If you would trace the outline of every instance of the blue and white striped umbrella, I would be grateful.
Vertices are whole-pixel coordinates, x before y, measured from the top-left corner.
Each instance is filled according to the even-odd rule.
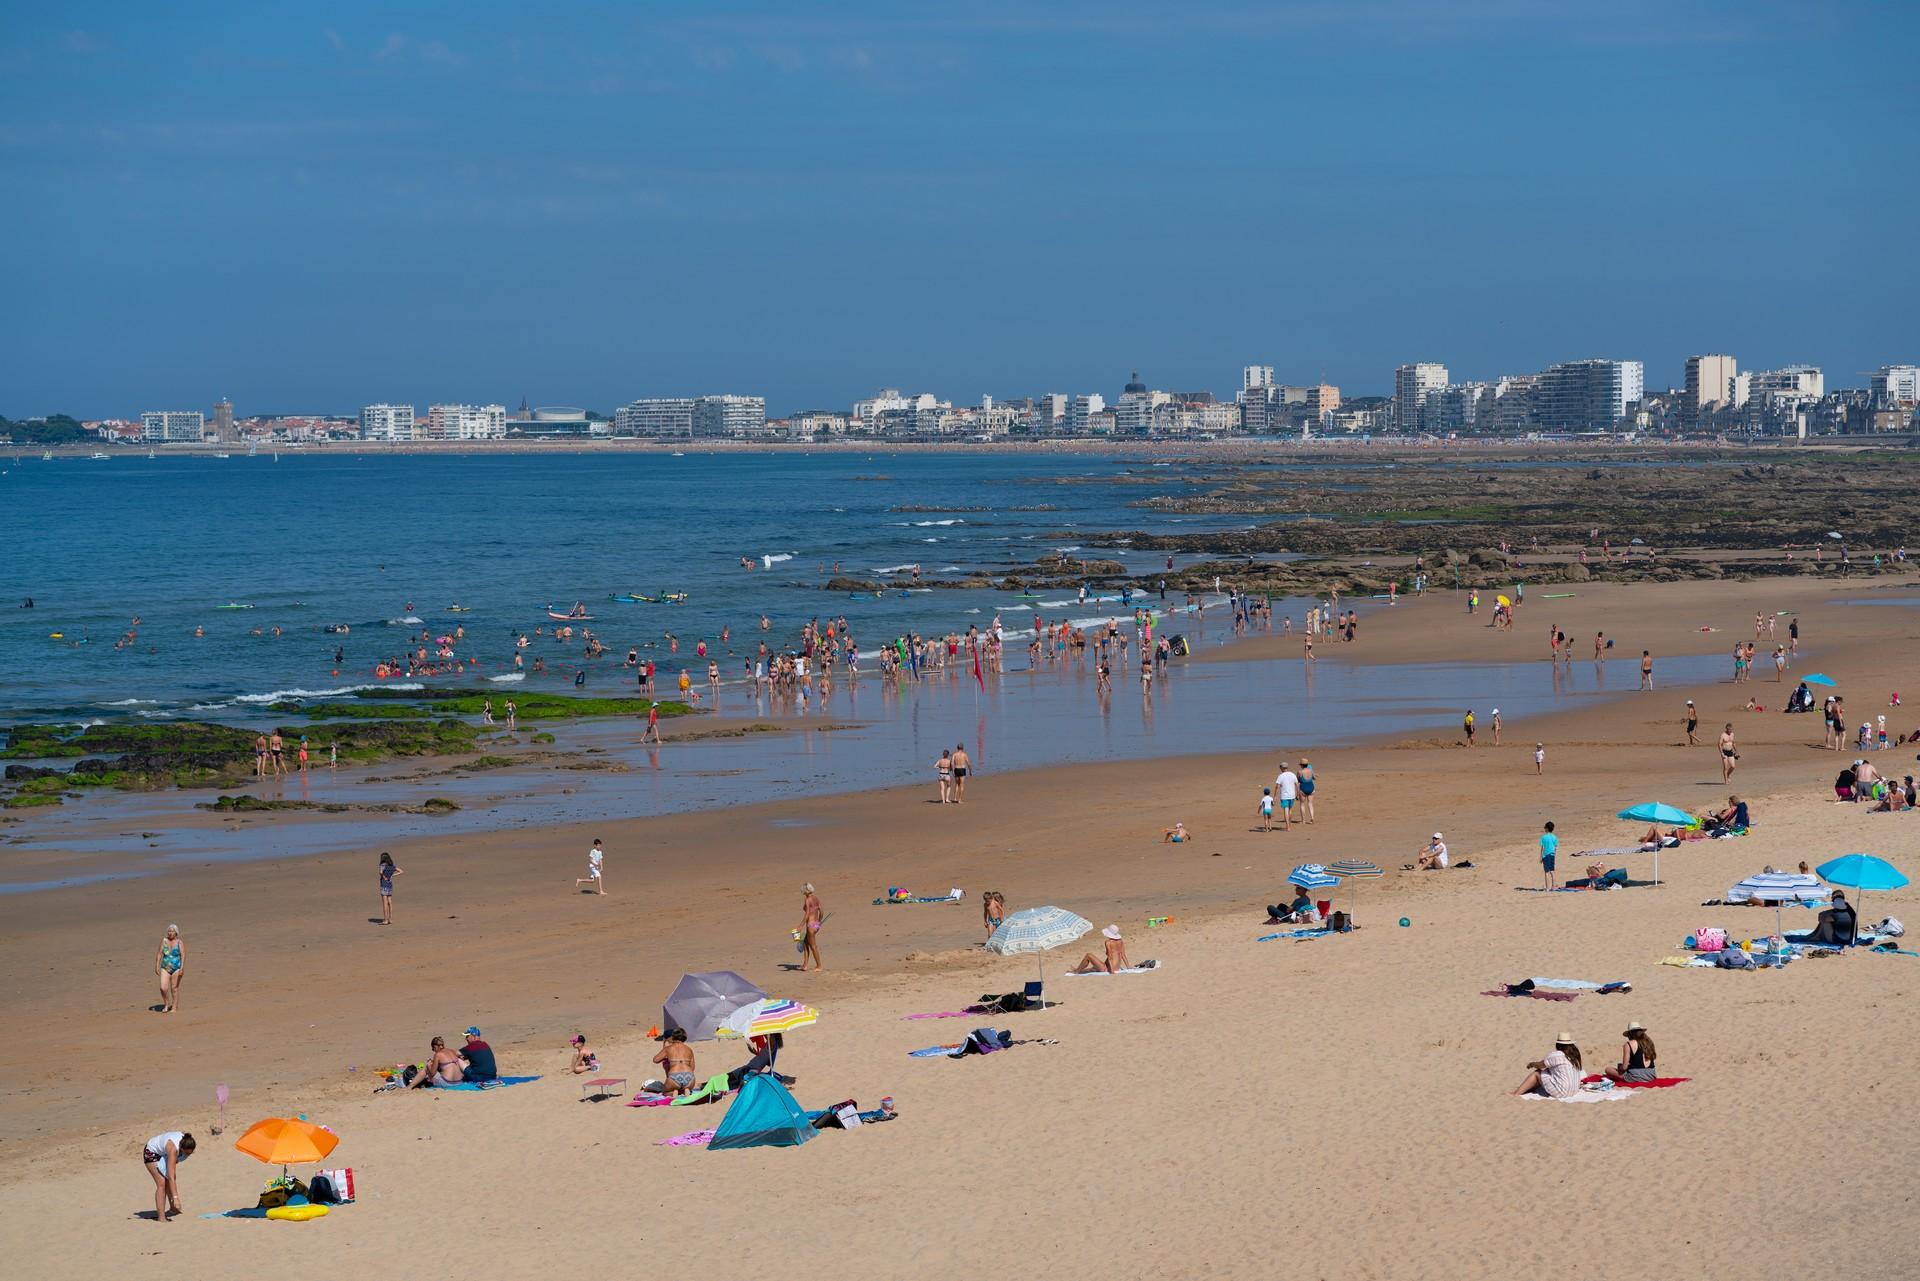
[[[1370,861],[1353,859],[1343,859],[1326,866],[1325,871],[1343,879],[1379,877],[1383,875],[1383,869]]]
[[[1091,922],[1065,909],[1053,905],[1022,910],[1008,915],[985,944],[988,950],[1006,955],[1042,952],[1076,941],[1092,929]]]
[[[1730,888],[1726,899],[1733,903],[1756,901],[1774,903],[1788,901],[1819,902],[1827,899],[1831,892],[1830,888],[1817,877],[1799,873],[1760,873],[1748,878]]]
[[[1309,890],[1328,888],[1339,885],[1340,877],[1329,874],[1328,869],[1318,864],[1307,864],[1296,867],[1289,875],[1288,882],[1296,886]]]
[[[1006,955],[1034,953],[1038,962],[1040,953],[1077,940],[1093,928],[1089,921],[1067,910],[1054,906],[1045,906],[1018,911],[1007,916],[986,943],[986,949]],[[1044,984],[1044,961],[1039,961],[1038,971]]]

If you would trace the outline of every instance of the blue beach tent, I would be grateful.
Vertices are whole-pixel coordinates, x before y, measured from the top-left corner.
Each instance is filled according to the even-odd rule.
[[[816,1135],[805,1113],[790,1094],[771,1073],[755,1073],[745,1078],[736,1097],[708,1145],[709,1150],[763,1146],[795,1146],[809,1140]]]

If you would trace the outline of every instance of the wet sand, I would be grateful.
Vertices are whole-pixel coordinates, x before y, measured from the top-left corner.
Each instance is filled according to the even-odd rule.
[[[1919,1266],[1905,1218],[1920,1185],[1900,1161],[1831,1160],[1836,1151],[1902,1151],[1916,1135],[1913,1088],[1883,1049],[1914,1038],[1912,958],[1854,955],[1751,976],[1658,967],[1697,924],[1772,930],[1772,914],[1698,906],[1750,872],[1863,848],[1920,868],[1920,819],[1829,804],[1838,755],[1820,750],[1818,718],[1744,712],[1749,694],[1776,708],[1791,686],[1696,683],[1509,721],[1503,747],[1464,748],[1451,727],[1321,751],[1337,732],[1299,713],[1286,681],[1298,638],[1251,640],[1230,662],[1274,658],[1271,690],[1249,689],[1219,753],[982,773],[959,808],[934,805],[929,784],[625,820],[397,843],[396,926],[378,927],[372,851],[187,867],[144,879],[0,899],[10,1036],[0,1053],[0,1211],[41,1224],[21,1262],[104,1271],[165,1245],[164,1265],[202,1277],[382,1266],[397,1258],[485,1256],[495,1268],[608,1267],[670,1241],[673,1257],[877,1277],[1018,1259],[1068,1275],[1253,1275],[1280,1266],[1369,1277],[1506,1276],[1542,1268],[1595,1277],[1756,1267],[1901,1277]],[[366,1097],[367,1071],[477,1021],[511,1072],[560,1072],[566,1035],[584,1028],[614,1073],[639,1082],[653,1047],[638,1038],[681,971],[728,967],[825,1010],[782,1058],[806,1106],[895,1095],[903,1120],[786,1151],[706,1154],[652,1146],[719,1116],[585,1104],[559,1075],[494,1096]],[[1594,587],[1567,601],[1529,603],[1513,633],[1489,632],[1447,593],[1368,614],[1356,645],[1322,642],[1320,668],[1540,661],[1550,621],[1574,636],[1578,669],[1598,628],[1617,638],[1609,679],[1632,687],[1636,655],[1725,654],[1761,608],[1800,611],[1804,671],[1834,674],[1856,725],[1908,677],[1920,610],[1842,606],[1859,586],[1798,581]],[[231,1124],[297,1109],[335,1126],[368,1194],[321,1225],[205,1223],[192,1214],[250,1203],[264,1172],[216,1139],[185,1170],[188,1217],[165,1230],[129,1217],[152,1197],[134,1154],[148,1133],[183,1125],[206,1135],[217,1082],[233,1089]],[[1712,740],[1729,719],[1743,744],[1735,790],[1754,802],[1756,834],[1663,856],[1663,887],[1604,895],[1539,895],[1533,838],[1547,817],[1561,826],[1563,873],[1581,849],[1626,843],[1612,810],[1653,797],[1699,810],[1725,797]],[[999,1020],[900,1021],[1024,981],[1033,960],[982,956],[977,894],[985,887],[1123,925],[1133,954],[1164,961],[1155,975],[1059,979],[1079,947],[1046,958],[1056,1010]],[[1648,1023],[1685,1087],[1576,1111],[1504,1097],[1563,1027],[1606,1062],[1628,1018]],[[1392,870],[1350,893],[1365,929],[1334,941],[1254,943],[1294,863],[1368,857]],[[1318,824],[1285,834],[1251,831],[1260,786],[1305,750],[1321,778]],[[1635,993],[1563,1004],[1482,998],[1500,980],[1552,974],[1633,981]],[[958,1064],[904,1057],[978,1021],[1061,1041]],[[150,1015],[152,951],[167,921],[181,921],[191,949],[181,1014]],[[817,882],[830,910],[824,974],[787,973],[801,880]],[[1398,871],[1435,827],[1475,870],[1423,875]],[[969,891],[963,906],[868,907],[889,884]],[[593,836],[607,838],[609,898],[570,893]],[[1908,890],[1868,900],[1867,915],[1920,916]],[[1703,745],[1677,747],[1684,698],[1700,701]],[[1843,1100],[1848,1139],[1837,1149],[1819,1118]],[[1196,833],[1184,847],[1158,840],[1176,818]],[[741,1057],[703,1044],[703,1071]],[[1532,776],[1534,740],[1548,742],[1547,774]]]

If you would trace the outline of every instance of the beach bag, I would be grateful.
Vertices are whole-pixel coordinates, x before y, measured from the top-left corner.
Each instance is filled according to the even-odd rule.
[[[1697,951],[1710,953],[1723,951],[1728,946],[1725,931],[1718,927],[1702,927],[1695,932]]]
[[[1753,963],[1748,953],[1739,948],[1723,948],[1716,958],[1716,965],[1720,968],[1750,968]]]
[[[1897,918],[1888,917],[1883,919],[1875,929],[1876,935],[1883,938],[1890,937],[1900,937],[1904,935],[1904,926]]]
[[[339,1204],[352,1202],[355,1198],[354,1173],[351,1167],[321,1171],[317,1173],[309,1186],[309,1200],[318,1204]]]

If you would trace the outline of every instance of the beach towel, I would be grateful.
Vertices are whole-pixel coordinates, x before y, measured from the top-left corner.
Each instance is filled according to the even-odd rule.
[[[938,1045],[910,1051],[908,1056],[917,1058],[950,1057],[961,1048],[960,1043],[949,1045]]]
[[[1540,999],[1565,1002],[1577,999],[1579,993],[1575,992],[1534,991],[1516,992],[1503,989],[1495,989],[1482,992],[1484,996]]]
[[[1286,938],[1298,940],[1320,938],[1329,935],[1332,931],[1325,928],[1307,928],[1281,932],[1259,937],[1256,941],[1263,942]]]
[[[956,890],[947,895],[934,897],[878,898],[872,901],[874,905],[905,904],[948,904],[963,901],[962,891]]]
[[[985,1012],[983,1007],[975,1006],[965,1010],[916,1013],[901,1016],[903,1020],[914,1020],[937,1019],[975,1016]]]
[[[1150,965],[1144,965],[1123,968],[1113,973],[1120,974],[1136,974],[1153,972],[1161,967],[1157,963]],[[1102,970],[1096,970],[1088,972],[1070,971],[1066,972],[1066,977],[1104,976],[1109,972]]]
[[[1656,1078],[1650,1081],[1642,1082],[1623,1081],[1614,1083],[1616,1088],[1640,1089],[1659,1088],[1668,1088],[1691,1081],[1692,1078],[1677,1077],[1673,1078]],[[1583,1084],[1596,1083],[1606,1078],[1599,1075],[1583,1076]]]
[[[1594,1103],[1625,1100],[1633,1097],[1630,1092],[1614,1089],[1594,1091],[1585,1089],[1567,1098],[1557,1099],[1545,1095],[1533,1094],[1520,1095],[1524,1099],[1569,1103]]]
[[[718,1130],[710,1128],[691,1132],[656,1141],[655,1146],[686,1147],[706,1147]]]
[[[479,1082],[461,1082],[427,1087],[437,1090],[479,1092],[508,1087],[541,1079],[537,1076],[503,1076],[491,1081]]]

